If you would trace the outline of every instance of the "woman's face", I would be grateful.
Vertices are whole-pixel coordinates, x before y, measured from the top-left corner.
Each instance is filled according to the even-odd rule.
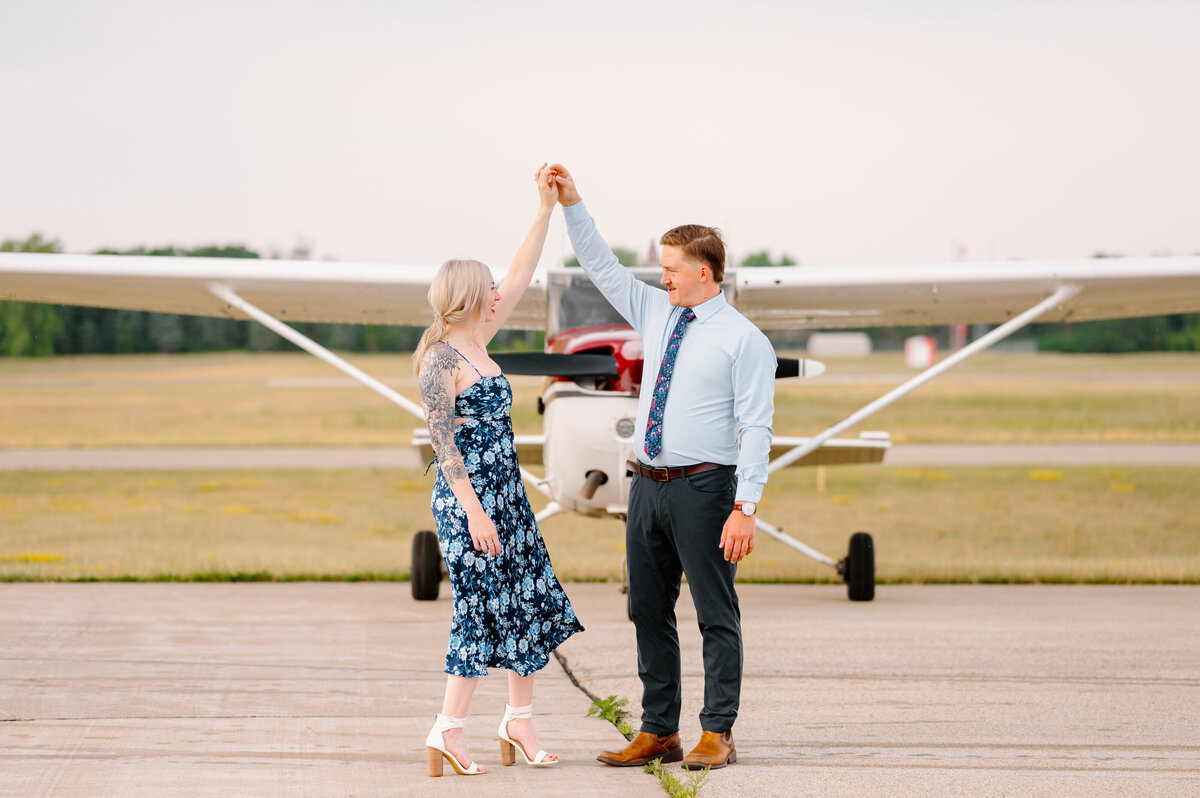
[[[501,297],[495,286],[494,279],[489,276],[488,281],[488,290],[487,297],[484,303],[484,316],[483,320],[485,324],[494,322],[496,314],[496,307]]]

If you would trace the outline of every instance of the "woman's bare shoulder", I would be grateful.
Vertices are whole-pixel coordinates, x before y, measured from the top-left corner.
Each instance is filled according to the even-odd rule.
[[[424,385],[427,381],[444,379],[447,374],[456,376],[458,369],[458,354],[446,341],[438,341],[431,345],[422,358],[420,372],[420,380]]]

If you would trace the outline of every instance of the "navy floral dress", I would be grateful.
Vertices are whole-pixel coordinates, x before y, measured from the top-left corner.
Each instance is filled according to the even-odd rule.
[[[511,387],[504,375],[482,377],[455,398],[455,416],[470,419],[456,427],[455,442],[462,455],[471,484],[498,533],[502,550],[491,558],[475,550],[468,530],[466,515],[438,466],[431,504],[453,594],[454,610],[447,650],[445,672],[468,678],[486,675],[488,667],[505,668],[525,677],[545,667],[554,649],[582,627],[554,572],[520,476],[510,414],[512,399]]]

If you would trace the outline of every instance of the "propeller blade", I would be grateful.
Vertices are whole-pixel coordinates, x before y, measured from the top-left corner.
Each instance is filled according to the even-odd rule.
[[[825,364],[817,360],[809,359],[777,358],[777,364],[776,379],[796,377],[807,378],[817,377],[824,373],[826,369]]]
[[[590,354],[524,353],[500,353],[490,355],[505,373],[517,375],[538,375],[556,377],[618,377],[616,359],[612,355]],[[776,378],[809,378],[819,376],[825,372],[825,363],[811,359],[778,358]]]
[[[492,359],[508,374],[539,375],[554,377],[618,377],[616,359],[613,355],[590,354],[513,353],[491,354]]]

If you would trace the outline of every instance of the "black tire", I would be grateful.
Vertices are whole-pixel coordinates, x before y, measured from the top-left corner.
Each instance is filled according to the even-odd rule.
[[[850,537],[849,553],[845,561],[845,578],[848,588],[848,596],[851,601],[873,601],[875,590],[875,563],[873,541],[871,535],[865,532],[857,532]]]
[[[441,555],[436,532],[423,530],[416,533],[413,539],[412,548],[411,584],[413,599],[420,601],[437,600],[441,576]]]

